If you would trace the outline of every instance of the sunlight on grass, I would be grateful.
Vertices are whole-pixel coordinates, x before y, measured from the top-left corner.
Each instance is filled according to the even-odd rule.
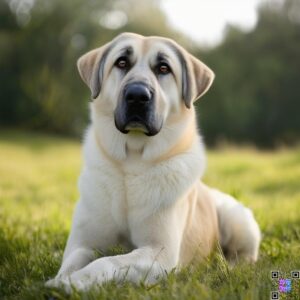
[[[89,293],[89,299],[138,299],[142,298],[161,299],[215,299],[260,299],[268,299],[271,290],[275,288],[269,277],[271,269],[278,269],[287,274],[291,269],[300,269],[300,249],[299,245],[300,235],[300,149],[286,149],[273,152],[261,152],[251,148],[241,148],[228,147],[218,150],[208,151],[208,169],[203,181],[237,197],[240,201],[252,208],[263,231],[263,239],[259,261],[255,266],[241,265],[232,270],[216,255],[203,264],[191,266],[150,287],[125,283],[120,287],[112,282]],[[51,295],[59,299],[65,299],[65,295],[60,291],[49,291],[43,287],[43,282],[55,274],[59,266],[70,226],[74,204],[78,197],[77,180],[81,165],[81,156],[80,143],[74,140],[23,132],[5,131],[0,133],[0,251],[1,255],[0,266],[0,298],[7,297],[17,299],[42,299],[46,295]],[[72,299],[80,299],[82,295],[74,294]],[[298,299],[296,294],[287,299]]]

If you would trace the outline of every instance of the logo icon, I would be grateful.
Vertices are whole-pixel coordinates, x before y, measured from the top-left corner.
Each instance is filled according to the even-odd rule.
[[[289,293],[291,291],[292,287],[292,283],[291,279],[280,279],[279,282],[279,292],[284,293]]]
[[[291,271],[291,277],[294,279],[300,279],[300,271],[298,270],[293,270],[295,271]]]
[[[275,299],[279,299],[279,292],[277,291],[272,291],[271,294],[271,298],[269,299],[274,300]]]
[[[271,278],[274,279],[278,279],[279,277],[279,271],[271,271]]]

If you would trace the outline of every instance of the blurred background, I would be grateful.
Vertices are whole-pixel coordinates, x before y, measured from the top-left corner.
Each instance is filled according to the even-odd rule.
[[[274,147],[298,144],[300,135],[300,0],[272,0],[226,1],[226,5],[220,1],[134,0],[0,0],[0,128],[16,128],[81,137],[84,129],[88,123],[88,104],[90,97],[89,90],[80,79],[76,67],[76,59],[89,50],[105,43],[121,32],[130,31],[146,35],[160,35],[173,38],[212,68],[216,74],[216,80],[210,91],[197,104],[197,111],[201,128],[207,143],[212,146],[225,142],[240,144],[253,144],[260,147]]]
[[[212,299],[268,299],[275,283],[270,281],[270,270],[279,270],[289,277],[290,271],[300,269],[299,243],[300,235],[300,34],[300,0],[60,0],[0,0],[0,254],[0,299],[19,299],[66,298],[61,293],[49,294],[44,291],[42,282],[57,273],[71,224],[71,217],[78,194],[76,183],[82,164],[80,158],[80,140],[89,121],[88,111],[90,92],[79,76],[76,66],[77,59],[84,53],[107,42],[121,32],[130,31],[146,35],[160,35],[173,38],[214,70],[216,78],[212,88],[196,105],[201,130],[208,145],[208,166],[203,181],[234,196],[253,210],[263,233],[259,263],[255,266],[242,265],[229,272],[224,263],[211,264],[171,277],[169,281],[145,290],[144,286],[117,288],[113,285],[104,286],[98,298],[164,299],[168,298],[187,299],[195,298]],[[294,299],[299,297],[288,294]]]

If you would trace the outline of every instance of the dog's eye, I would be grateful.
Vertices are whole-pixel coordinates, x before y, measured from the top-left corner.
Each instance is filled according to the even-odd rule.
[[[126,58],[122,57],[120,58],[116,61],[115,66],[119,68],[120,69],[126,69],[128,66],[128,60]]]
[[[163,74],[163,75],[167,74],[171,72],[170,67],[165,63],[161,63],[158,67],[158,72],[159,74]]]

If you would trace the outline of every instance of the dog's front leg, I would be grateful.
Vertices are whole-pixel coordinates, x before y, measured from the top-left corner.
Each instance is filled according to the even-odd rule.
[[[138,248],[127,254],[100,258],[92,262],[85,267],[73,273],[67,278],[61,282],[67,292],[71,292],[73,286],[80,290],[87,290],[93,285],[101,284],[107,281],[114,280],[121,283],[125,279],[136,283],[142,281],[148,284],[153,283],[177,266],[180,252],[180,231],[177,224],[178,216],[174,208],[170,208],[162,211],[142,220],[136,219],[131,213],[131,220],[130,225],[132,242]]]
[[[58,278],[63,277],[65,277],[70,274],[84,267],[85,266],[95,258],[95,250],[90,249],[81,247],[82,248],[77,248],[71,252],[69,256],[65,259],[57,275]]]
[[[105,251],[110,245],[114,245],[117,240],[117,234],[116,225],[110,221],[112,218],[109,211],[110,207],[107,205],[103,205],[102,209],[98,209],[93,207],[89,207],[88,195],[85,195],[86,197],[78,202],[75,210],[71,232],[64,252],[63,261],[59,271],[55,278],[45,283],[49,287],[59,287],[62,281],[66,280],[72,273],[88,265],[91,261],[95,259],[96,250],[101,250]]]
[[[127,254],[100,258],[94,261],[82,269],[71,274],[70,277],[62,281],[61,282],[66,291],[70,293],[73,287],[79,290],[88,290],[93,285],[98,285],[111,280],[118,282],[123,282],[124,280],[128,280],[137,283],[142,281],[149,284],[153,283],[164,276],[173,267],[164,263],[161,258],[161,252],[165,250],[158,247],[153,247],[147,246],[145,247],[139,248]]]
[[[85,266],[91,261],[94,259],[94,250],[85,248],[81,247],[83,248],[78,248],[71,252],[69,256],[65,259],[58,273],[55,278],[52,279],[47,281],[46,284],[47,287],[58,287],[60,286],[62,281],[66,279],[71,273],[80,269]]]

